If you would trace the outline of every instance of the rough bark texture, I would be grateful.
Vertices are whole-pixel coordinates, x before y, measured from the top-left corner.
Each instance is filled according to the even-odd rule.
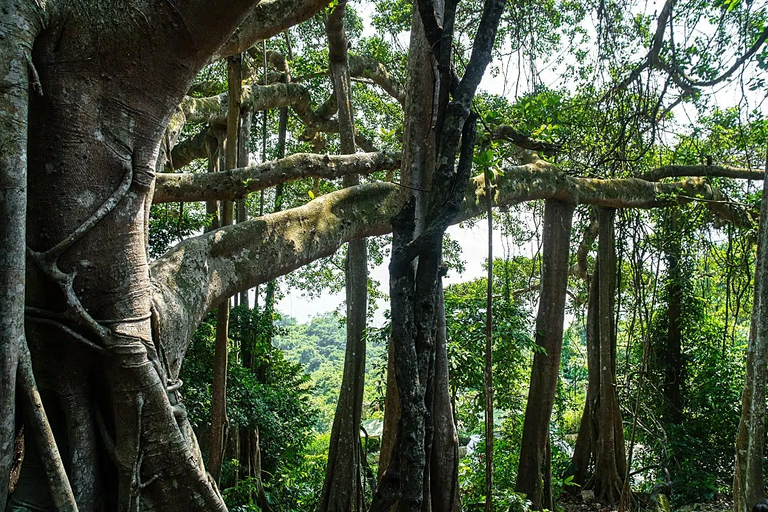
[[[47,28],[36,40],[32,57],[45,95],[30,101],[29,164],[28,241],[35,267],[28,272],[27,305],[48,322],[31,322],[30,345],[45,403],[61,413],[51,419],[63,456],[80,510],[224,510],[223,502],[202,468],[197,446],[178,399],[178,385],[171,379],[162,354],[162,341],[153,337],[150,283],[145,245],[145,224],[159,148],[168,120],[206,58],[219,48],[253,6],[253,0],[229,2],[147,3],[49,2]],[[24,480],[21,489],[35,491],[36,480]],[[94,455],[85,463],[78,457]]]
[[[434,123],[434,85],[437,79],[434,72],[432,52],[424,34],[423,24],[419,16],[413,16],[409,46],[408,77],[406,85],[404,138],[401,174],[402,189],[396,192],[405,201],[414,196],[418,211],[423,200],[421,191],[427,189],[427,184],[422,182],[425,177],[431,177],[434,167],[435,135],[431,127]],[[382,480],[394,457],[395,443],[401,411],[395,375],[395,359],[394,344],[389,343],[385,414],[379,463],[378,480]],[[392,474],[397,473],[397,469],[393,468]],[[420,169],[414,174],[414,169]]]
[[[763,467],[766,403],[765,391],[766,383],[766,365],[768,361],[768,313],[765,308],[768,303],[768,244],[768,201],[763,201],[761,207],[761,215],[758,239],[758,254],[755,275],[755,287],[751,329],[747,352],[745,386],[742,395],[742,409],[736,445],[736,457],[733,490],[734,512],[743,512],[751,510],[753,505],[765,497]],[[763,195],[768,194],[768,173],[764,182]]]
[[[320,503],[318,510],[322,512],[360,512],[364,509],[365,499],[363,486],[362,459],[360,432],[363,402],[366,352],[365,333],[367,310],[367,251],[365,238],[349,241],[345,266],[345,279],[347,322],[347,334],[344,367],[339,397],[332,427],[326,472]],[[344,17],[346,2],[341,0],[325,21],[329,45],[329,58],[337,104],[342,153],[352,155],[355,151],[355,133],[352,107],[347,46],[347,39],[344,32]],[[343,184],[347,187],[358,185],[360,180],[355,174],[344,177]]]
[[[36,80],[29,67],[34,39],[42,24],[41,14],[32,3],[1,0],[0,8],[0,82],[0,178],[0,240],[0,510],[5,510],[10,472],[13,463],[16,431],[16,379],[20,352],[26,343],[24,327],[26,210],[27,202],[27,158],[28,104],[31,84]]]
[[[390,267],[390,292],[392,299],[392,341],[394,345],[395,372],[401,409],[399,444],[395,447],[399,463],[399,493],[396,506],[400,512],[413,512],[430,509],[428,462],[430,458],[433,438],[432,398],[434,391],[434,353],[437,309],[443,306],[436,303],[444,231],[459,212],[463,198],[459,189],[470,174],[473,148],[475,143],[475,116],[470,114],[470,104],[480,80],[490,59],[490,52],[504,3],[490,0],[485,3],[472,55],[464,76],[456,87],[452,101],[445,106],[438,104],[435,132],[438,143],[434,174],[431,180],[423,217],[419,213],[418,202],[410,199],[393,219],[393,246]],[[419,8],[426,35],[430,41],[430,27],[436,23],[432,3],[427,10],[420,1]],[[446,34],[452,35],[453,5],[446,8]],[[439,85],[437,97],[449,86],[448,69],[443,69],[444,79]],[[422,167],[417,158],[414,162],[414,177]],[[422,217],[425,221],[423,231],[417,224]],[[435,51],[438,61],[444,56]],[[378,494],[373,500],[376,506]],[[451,45],[442,45],[449,50]]]
[[[616,344],[614,324],[615,308],[616,258],[615,252],[614,225],[615,209],[601,208],[599,212],[598,264],[596,272],[598,299],[598,315],[597,322],[599,346],[599,392],[595,414],[597,427],[597,436],[595,450],[595,472],[586,487],[593,489],[597,497],[604,503],[618,503],[621,494],[626,462],[623,429],[618,401],[615,376],[616,368],[615,354]]]
[[[543,484],[549,480],[547,458],[549,447],[550,418],[559,380],[565,304],[569,269],[570,234],[574,209],[574,205],[548,199],[545,203],[543,233],[543,252],[541,289],[534,341],[544,350],[535,352],[532,370],[524,423],[516,490],[525,493],[531,501],[533,510],[553,509],[552,488]]]

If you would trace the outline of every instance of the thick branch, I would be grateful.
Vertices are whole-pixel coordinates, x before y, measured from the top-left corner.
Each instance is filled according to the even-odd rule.
[[[290,272],[310,262],[333,253],[343,244],[353,239],[385,234],[391,231],[390,220],[400,209],[398,185],[391,183],[376,183],[357,186],[327,194],[303,206],[213,231],[182,242],[151,265],[155,306],[161,319],[160,333],[174,373],[178,371],[189,338],[204,314],[227,297]],[[531,200],[552,198],[576,204],[592,204],[617,208],[652,208],[702,199],[719,208],[721,214],[733,218],[739,213],[725,203],[721,194],[699,177],[675,183],[653,183],[637,179],[609,180],[581,178],[562,175],[556,166],[539,161],[532,164],[510,168],[497,181],[498,192],[497,205],[509,205]],[[454,223],[482,214],[483,207],[475,198],[484,191],[482,176],[469,182],[462,208]]]
[[[197,134],[185,140],[174,146],[170,154],[170,158],[165,167],[167,172],[173,172],[184,167],[195,160],[207,158],[208,154],[206,140],[210,135],[210,129],[206,126]]]
[[[508,125],[501,125],[496,128],[493,133],[493,138],[506,140],[521,148],[533,151],[541,151],[546,154],[553,154],[562,148],[560,145],[535,139],[516,130],[512,127]]]
[[[172,373],[177,375],[189,338],[205,313],[233,294],[276,278],[319,258],[333,254],[344,242],[363,237],[384,234],[390,230],[389,219],[397,210],[397,186],[387,183],[378,183],[349,188],[325,195],[303,206],[213,231],[180,243],[151,266],[155,306],[161,319],[160,334],[168,355]]]
[[[334,131],[335,124],[320,118],[310,109],[311,101],[309,93],[303,86],[295,83],[277,83],[264,86],[252,85],[242,87],[242,108],[258,111],[290,106],[307,126],[316,126],[319,131]],[[227,113],[227,94],[220,95],[204,98],[195,98],[188,96],[182,100],[180,107],[189,122],[225,125]]]
[[[305,21],[331,3],[330,0],[264,0],[257,5],[230,38],[209,61],[213,62],[247,50],[259,41],[270,38],[291,27]]]
[[[383,65],[371,57],[349,54],[349,72],[352,77],[363,77],[372,80],[375,84],[379,86],[393,98],[404,107],[405,103],[405,93],[402,88],[390,75]]]
[[[207,200],[234,200],[255,191],[264,190],[279,184],[299,179],[312,177],[327,179],[335,179],[356,174],[369,174],[377,171],[398,169],[400,165],[400,155],[380,152],[349,155],[334,156],[313,154],[295,154],[283,159],[224,172],[195,174],[191,173],[161,174],[157,176],[153,203],[202,201]]]

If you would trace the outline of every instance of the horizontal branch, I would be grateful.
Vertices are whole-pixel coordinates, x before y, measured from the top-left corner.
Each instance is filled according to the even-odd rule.
[[[390,95],[394,99],[404,107],[405,105],[405,93],[403,89],[391,76],[384,66],[372,57],[348,54],[350,76],[368,78]]]
[[[335,179],[356,174],[364,175],[383,170],[394,170],[400,168],[400,155],[379,152],[336,156],[312,154],[295,154],[280,160],[272,161],[243,168],[214,173],[191,173],[157,174],[153,203],[206,201],[207,200],[234,200],[253,192],[266,189],[282,183],[309,177],[328,179]]]
[[[384,234],[389,231],[389,218],[397,212],[397,186],[389,183],[375,183],[345,189],[322,196],[303,206],[223,228],[183,241],[150,266],[153,289],[153,305],[159,321],[159,332],[173,377],[177,375],[190,337],[205,314],[233,294],[288,273],[319,258],[333,254],[342,244],[353,239]]]
[[[399,209],[399,186],[393,183],[375,183],[356,186],[327,194],[302,206],[210,232],[184,241],[153,263],[151,267],[155,309],[160,320],[160,336],[169,358],[173,373],[177,372],[192,333],[207,312],[234,294],[288,273],[319,258],[332,254],[343,244],[353,239],[390,233],[391,219]],[[537,199],[553,198],[577,204],[592,204],[616,208],[651,208],[702,200],[727,219],[738,219],[740,212],[729,204],[721,193],[701,178],[693,178],[675,183],[654,183],[635,178],[625,179],[591,179],[563,175],[556,166],[539,159],[529,164],[508,168],[495,182],[497,206],[504,206]],[[474,217],[484,212],[483,202],[476,200],[484,194],[483,177],[470,180],[461,211],[455,223]]]
[[[560,145],[535,139],[516,130],[512,127],[508,125],[500,125],[493,130],[493,138],[496,139],[506,140],[521,148],[533,151],[540,151],[546,154],[553,154],[563,148]]]
[[[721,177],[738,179],[761,180],[765,179],[765,171],[761,170],[717,165],[670,165],[657,168],[647,173],[640,175],[639,178],[649,181],[655,181],[666,178],[694,176],[707,177]]]
[[[291,27],[305,21],[331,3],[331,0],[263,0],[255,6],[249,15],[230,38],[209,61],[213,62],[246,51],[258,42],[270,38]]]

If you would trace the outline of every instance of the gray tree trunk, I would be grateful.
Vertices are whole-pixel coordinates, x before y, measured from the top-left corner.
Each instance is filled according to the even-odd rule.
[[[758,240],[758,252],[755,276],[755,288],[751,330],[747,351],[745,385],[742,395],[742,409],[736,445],[736,457],[733,490],[734,512],[749,512],[754,504],[765,497],[763,468],[766,403],[765,391],[766,383],[766,364],[768,364],[768,294],[768,241],[768,200],[763,199],[761,206],[761,213]],[[766,175],[763,191],[763,198],[768,197],[768,175]]]

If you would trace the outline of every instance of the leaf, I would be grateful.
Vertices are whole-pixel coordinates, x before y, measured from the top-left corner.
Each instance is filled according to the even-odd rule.
[[[309,195],[310,199],[314,199],[315,197],[314,192],[312,190],[308,190],[308,197]]]

